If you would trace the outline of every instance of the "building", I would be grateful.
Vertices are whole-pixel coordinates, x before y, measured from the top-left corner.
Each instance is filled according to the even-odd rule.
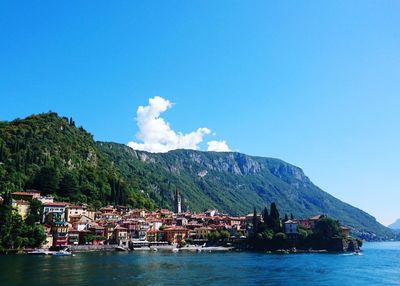
[[[48,195],[44,196],[40,196],[38,199],[42,204],[51,203],[55,202],[54,201],[54,198],[52,196]]]
[[[195,229],[195,234],[196,238],[201,239],[209,238],[208,237],[209,234],[213,229],[209,227],[200,227]]]
[[[162,220],[154,219],[148,221],[148,228],[152,230],[159,230],[162,226],[163,225]]]
[[[100,237],[104,237],[105,239],[105,228],[101,226],[97,225],[93,225],[89,227],[89,229],[94,235]]]
[[[297,235],[298,233],[298,223],[295,221],[289,220],[285,222],[284,223],[284,233],[288,235]]]
[[[79,243],[79,238],[80,232],[77,230],[73,230],[73,229],[68,231],[68,244],[71,245],[78,245]]]
[[[111,223],[107,223],[103,225],[104,229],[104,234],[106,238],[106,240],[108,240],[109,241],[114,239],[114,234],[115,224]]]
[[[33,200],[34,199],[38,199],[40,196],[40,192],[32,190],[28,192],[15,192],[11,193],[12,198],[15,200],[22,200],[29,201],[29,202]]]
[[[211,217],[215,216],[218,212],[217,210],[207,210],[205,213],[205,214],[207,217]]]
[[[146,210],[144,209],[134,209],[129,212],[129,217],[134,218],[145,218],[146,214]]]
[[[311,230],[312,229],[314,229],[317,222],[326,216],[324,215],[318,215],[316,216],[315,216],[309,219],[310,221]]]
[[[178,188],[176,189],[175,198],[175,213],[180,214],[182,211],[182,207],[181,196]]]
[[[308,230],[312,229],[311,228],[311,220],[309,219],[295,219],[297,220],[293,220],[295,221],[304,228]]]
[[[186,226],[188,224],[188,220],[184,217],[180,217],[176,218],[176,225],[179,226]]]
[[[79,218],[80,219],[74,222],[71,222],[76,230],[81,231],[87,229],[89,224],[93,221],[92,219],[84,215],[83,215]]]
[[[350,235],[350,228],[346,226],[340,226],[340,231],[342,236],[347,237],[351,236]]]
[[[62,246],[67,246],[69,242],[68,241],[68,224],[64,222],[55,222],[52,224],[51,231],[51,232],[53,236],[53,246],[57,246],[55,247]]]
[[[119,225],[117,225],[114,230],[114,235],[116,243],[120,245],[127,245],[128,235],[128,229]]]
[[[164,231],[160,230],[156,230],[148,229],[146,233],[146,241],[151,242],[158,242],[165,241],[165,235]]]
[[[42,222],[50,222],[58,220],[59,221],[65,221],[65,211],[68,204],[67,203],[59,202],[52,202],[54,203],[49,203],[43,204],[43,213]]]
[[[128,238],[132,240],[145,240],[146,238],[146,234],[147,230],[151,227],[157,227],[159,228],[161,226],[159,220],[154,220],[154,223],[150,223],[144,219],[142,218],[138,218],[133,220],[123,222],[122,225],[123,227],[127,228],[128,234]]]
[[[83,205],[85,204],[81,205],[68,205],[66,208],[66,220],[71,223],[73,223],[80,219],[80,217],[85,216],[91,219],[92,220],[94,220],[95,216],[95,212],[88,209],[87,205]]]
[[[165,236],[165,240],[170,244],[177,244],[183,241],[187,238],[188,234],[188,230],[186,228],[180,227],[175,227],[169,227],[164,229]]]
[[[22,200],[13,200],[12,202],[12,206],[16,209],[18,213],[24,221],[26,219],[29,213],[30,204],[28,201]]]
[[[122,219],[121,215],[115,212],[100,212],[102,213],[97,213],[96,218],[96,219],[100,220],[109,221],[118,221]]]

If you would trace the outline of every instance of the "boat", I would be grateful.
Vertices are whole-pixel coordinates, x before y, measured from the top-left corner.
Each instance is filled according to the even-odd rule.
[[[72,254],[68,248],[65,248],[65,249],[58,251],[52,252],[52,255],[55,256],[71,256]]]
[[[117,251],[120,251],[125,252],[123,251],[128,251],[128,249],[121,246],[119,246],[115,247],[116,252]]]
[[[36,250],[32,251],[26,253],[29,255],[48,255],[52,253],[46,250],[40,249],[38,250]]]

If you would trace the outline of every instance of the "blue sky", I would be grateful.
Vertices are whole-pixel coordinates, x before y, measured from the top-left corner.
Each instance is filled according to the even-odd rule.
[[[381,222],[387,224],[400,217],[398,205],[400,198],[399,166],[400,156],[400,16],[400,1],[390,1],[247,1],[83,1],[25,1],[3,1],[0,10],[0,120],[8,120],[50,110],[73,117],[99,140],[127,143],[136,139],[135,134],[139,131],[134,119],[139,105],[147,105],[149,97],[160,96],[175,104],[162,115],[174,130],[187,133],[206,126],[218,135],[207,135],[207,140],[226,140],[231,149],[254,155],[277,157],[301,167],[312,180],[327,192],[372,214]],[[199,146],[206,148],[204,140]]]

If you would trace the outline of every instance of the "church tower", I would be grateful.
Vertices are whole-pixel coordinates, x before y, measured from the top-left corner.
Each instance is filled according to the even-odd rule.
[[[178,188],[176,188],[175,199],[175,213],[179,213],[178,214],[182,212],[181,196]]]

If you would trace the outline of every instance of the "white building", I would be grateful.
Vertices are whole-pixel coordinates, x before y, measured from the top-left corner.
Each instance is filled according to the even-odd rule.
[[[53,202],[51,203],[47,203],[43,204],[43,215],[42,220],[43,224],[45,222],[47,217],[51,214],[54,216],[56,215],[59,219],[61,221],[65,221],[65,214],[66,206],[68,205],[67,203],[59,202]]]

